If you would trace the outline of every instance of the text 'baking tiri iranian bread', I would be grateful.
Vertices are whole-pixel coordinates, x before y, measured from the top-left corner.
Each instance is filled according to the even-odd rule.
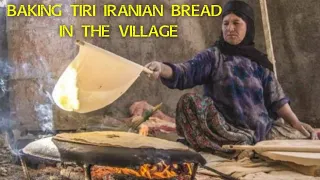
[[[140,65],[128,60],[110,52],[88,43],[82,41],[78,41],[78,45],[80,46],[78,55],[75,58],[69,65],[59,79],[53,90],[52,96],[57,106],[66,111],[74,111],[80,113],[86,113],[100,109],[112,103],[125,92],[126,92],[139,76],[144,67]]]

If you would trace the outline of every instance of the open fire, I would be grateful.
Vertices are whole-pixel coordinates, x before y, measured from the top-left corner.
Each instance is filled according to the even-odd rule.
[[[109,131],[101,132],[94,132],[63,134],[68,137],[72,135],[74,141],[80,139],[79,143],[66,141],[67,137],[62,138],[62,134],[51,137],[44,138],[31,143],[22,149],[21,153],[24,159],[28,159],[37,161],[40,160],[59,162],[68,162],[83,165],[83,171],[78,173],[73,173],[72,168],[63,169],[62,174],[67,177],[70,175],[78,176],[82,174],[86,180],[105,179],[168,179],[184,179],[194,179],[199,165],[204,165],[207,161],[199,154],[178,143],[149,137],[140,136],[133,133]],[[104,146],[92,144],[87,144],[90,140],[84,138],[88,137],[95,137],[92,142],[98,141],[101,145],[101,139],[105,138],[106,144],[109,146]],[[122,144],[129,142],[135,142],[131,139],[136,139],[140,137],[139,144],[131,144],[129,148]],[[158,144],[161,144],[161,148],[157,149]],[[147,143],[153,145],[147,145]],[[139,146],[139,148],[133,146]]]
[[[141,166],[136,170],[128,168],[118,168],[106,166],[93,166],[91,169],[91,173],[92,179],[98,180],[102,180],[105,177],[111,174],[121,174],[150,179],[167,179],[172,178],[183,175],[184,176],[191,176],[192,174],[192,164],[189,163],[177,164],[168,165],[163,161],[155,165],[147,164],[145,164]]]

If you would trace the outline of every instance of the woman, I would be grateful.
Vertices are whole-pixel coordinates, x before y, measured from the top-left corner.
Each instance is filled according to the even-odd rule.
[[[177,64],[154,62],[147,64],[146,67],[153,71],[153,78],[156,79],[160,78],[163,84],[172,89],[186,89],[191,88],[197,85],[204,85],[204,96],[193,94],[187,94],[181,97],[177,106],[176,117],[177,131],[178,135],[186,140],[188,144],[197,150],[221,151],[226,152],[220,147],[224,144],[254,144],[262,140],[277,139],[302,139],[306,138],[317,139],[317,136],[311,126],[301,122],[292,111],[289,105],[289,100],[285,95],[273,72],[273,67],[266,55],[254,48],[254,35],[255,31],[254,22],[254,14],[252,8],[247,4],[241,1],[230,1],[224,6],[222,16],[223,20],[222,27],[222,33],[219,39],[214,46],[198,54],[192,59],[186,62]],[[283,118],[285,123],[281,122]]]

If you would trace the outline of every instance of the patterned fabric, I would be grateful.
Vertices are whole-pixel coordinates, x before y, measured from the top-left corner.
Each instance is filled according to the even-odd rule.
[[[173,68],[173,75],[172,79],[161,79],[162,83],[168,87],[174,89],[186,89],[191,88],[197,85],[204,85],[204,96],[208,97],[212,99],[216,108],[225,119],[225,122],[235,127],[245,129],[251,129],[254,133],[254,143],[258,142],[265,139],[267,134],[271,130],[272,122],[277,118],[276,111],[290,100],[285,95],[279,83],[275,78],[274,73],[245,57],[239,56],[230,56],[222,54],[218,48],[214,47],[201,52],[192,59],[186,62],[177,64],[165,63]]]
[[[202,97],[196,94],[187,94],[182,96],[178,103],[177,107],[176,116],[176,128],[178,136],[185,138],[191,147],[198,151],[203,150],[214,152],[213,151],[229,152],[222,149],[221,146],[224,144],[253,144],[254,140],[254,136],[253,131],[246,129],[235,128],[235,127],[226,122],[222,115],[217,111],[211,98],[207,97]]]
[[[287,123],[286,124],[282,118],[281,118],[279,119],[273,123],[272,128],[269,132],[266,137],[267,140],[278,140],[295,139],[310,139],[304,135],[299,131],[291,126]]]
[[[211,98],[202,96],[195,94],[186,94],[181,97],[177,105],[176,120],[177,135],[186,139],[189,146],[198,151],[219,152],[232,154],[232,151],[228,151],[221,148],[222,145],[227,144],[250,145],[254,144],[254,133],[252,130],[235,127],[227,122],[214,106],[214,103]],[[298,131],[282,121],[280,120],[274,122],[274,124],[271,130],[266,137],[268,140],[277,139],[303,139],[307,138]]]

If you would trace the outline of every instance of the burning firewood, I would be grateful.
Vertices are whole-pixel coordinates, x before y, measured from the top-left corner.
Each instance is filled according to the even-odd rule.
[[[101,180],[111,174],[121,174],[128,175],[136,177],[140,177],[150,179],[167,179],[183,175],[191,176],[192,172],[191,168],[192,164],[188,163],[185,163],[181,165],[176,164],[168,165],[164,162],[163,161],[155,165],[145,164],[141,166],[136,170],[128,168],[119,168],[104,166],[94,166],[91,170],[91,176],[96,180]]]
[[[144,136],[148,136],[149,132],[149,127],[143,124],[140,125],[139,134]]]

